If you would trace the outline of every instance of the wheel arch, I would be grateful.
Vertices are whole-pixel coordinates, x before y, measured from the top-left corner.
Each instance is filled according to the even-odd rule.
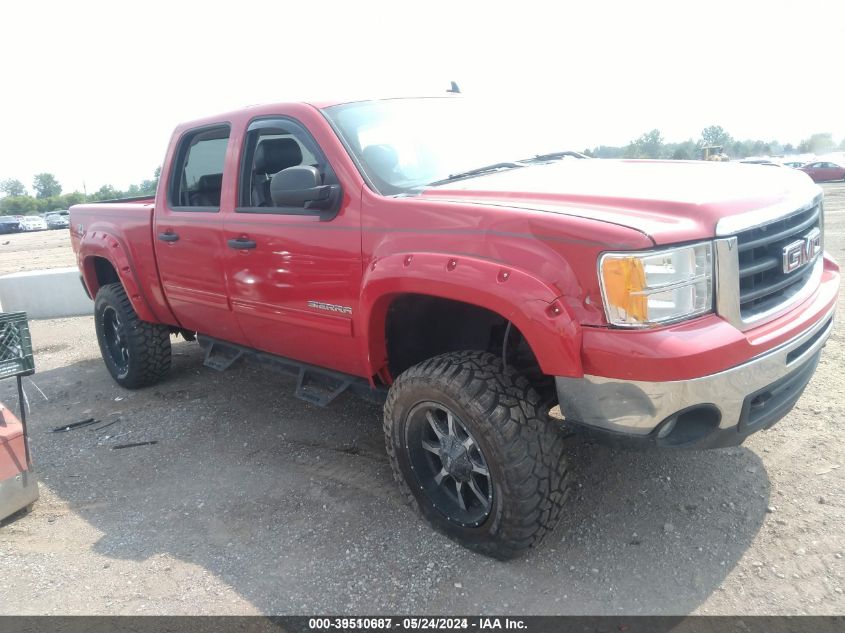
[[[530,274],[498,262],[465,256],[451,256],[438,253],[411,253],[386,257],[371,264],[365,275],[362,294],[362,322],[366,335],[362,337],[367,364],[372,374],[389,385],[395,377],[389,353],[392,345],[388,340],[391,315],[397,306],[413,298],[447,301],[462,307],[470,318],[475,308],[511,324],[523,338],[544,375],[582,376],[580,357],[581,330],[553,288]],[[446,348],[442,347],[428,355],[468,348]]]
[[[117,239],[105,235],[95,243],[83,244],[81,251],[85,253],[81,260],[81,270],[83,281],[91,297],[95,298],[98,291],[101,287],[109,283],[121,283],[134,309],[141,320],[154,323],[159,321],[143,296],[140,285],[135,278],[126,251]]]

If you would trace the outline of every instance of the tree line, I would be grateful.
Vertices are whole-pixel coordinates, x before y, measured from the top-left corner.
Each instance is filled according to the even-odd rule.
[[[32,184],[32,196],[23,183],[16,179],[7,179],[0,182],[0,191],[6,195],[0,199],[0,215],[34,215],[56,210],[62,210],[76,204],[128,197],[137,197],[155,194],[160,174],[160,167],[156,167],[153,178],[144,180],[137,184],[130,185],[124,192],[110,185],[105,185],[95,192],[88,194],[77,191],[63,194],[61,185],[52,173],[39,173],[34,176]]]
[[[666,142],[659,130],[655,129],[645,133],[625,146],[600,146],[583,151],[587,155],[598,158],[635,158],[689,160],[702,158],[702,147],[721,146],[726,154],[733,159],[740,159],[752,156],[775,156],[810,153],[816,154],[837,150],[845,150],[845,138],[837,145],[830,133],[817,133],[801,141],[797,146],[790,143],[782,144],[775,140],[770,141],[754,140],[739,140],[734,138],[720,126],[710,126],[702,130],[699,140],[689,139],[682,142],[672,143]]]

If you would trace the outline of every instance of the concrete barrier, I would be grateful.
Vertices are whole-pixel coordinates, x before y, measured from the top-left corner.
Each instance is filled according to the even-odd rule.
[[[28,318],[32,319],[64,317],[93,314],[93,302],[87,296],[80,281],[79,272],[75,267],[14,273],[0,276],[0,310],[7,312],[26,311]]]

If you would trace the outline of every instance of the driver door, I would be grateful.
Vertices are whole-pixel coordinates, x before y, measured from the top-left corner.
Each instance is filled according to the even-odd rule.
[[[247,129],[241,154],[237,206],[224,220],[225,263],[228,292],[233,311],[251,347],[277,355],[355,375],[365,375],[353,326],[353,316],[357,311],[362,272],[360,221],[360,192],[344,192],[324,154],[305,127],[291,118],[273,117],[253,121]],[[337,206],[328,214],[323,210],[309,209],[307,203],[291,206],[274,203],[270,185],[275,174],[286,169],[300,166],[315,167],[323,184],[337,187]]]

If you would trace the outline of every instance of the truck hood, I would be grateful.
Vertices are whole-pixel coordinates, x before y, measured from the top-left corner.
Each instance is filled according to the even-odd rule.
[[[647,235],[657,245],[715,237],[719,220],[769,209],[796,210],[811,202],[821,191],[805,173],[793,169],[760,165],[695,161],[668,161],[573,159],[496,172],[427,189],[420,195],[428,198],[553,213],[597,220],[627,227]]]

